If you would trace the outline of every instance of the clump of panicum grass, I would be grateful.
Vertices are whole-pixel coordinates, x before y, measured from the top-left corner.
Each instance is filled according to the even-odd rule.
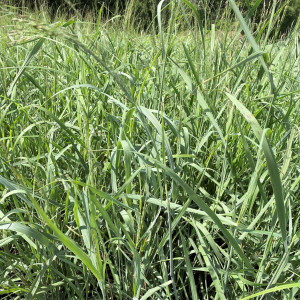
[[[51,23],[46,15],[19,16],[11,7],[2,8],[0,44],[0,268],[0,294],[2,298],[27,299],[294,299],[299,295],[299,201],[300,191],[299,156],[299,57],[298,24],[283,40],[271,39],[270,30],[280,25],[278,6],[274,7],[254,35],[250,20],[241,13],[233,0],[227,10],[236,16],[236,22],[225,28],[226,20],[211,26],[204,25],[192,1],[170,1],[168,8],[171,17],[167,25],[161,21],[162,0],[157,8],[158,35],[150,35],[121,24],[122,17],[103,20],[100,10],[96,24],[89,19],[58,19]]]

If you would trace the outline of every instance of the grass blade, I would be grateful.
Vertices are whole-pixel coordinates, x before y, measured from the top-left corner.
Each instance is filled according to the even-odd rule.
[[[9,88],[7,93],[8,97],[10,97],[17,82],[24,72],[26,67],[27,67],[33,58],[35,56],[42,46],[45,40],[45,38],[41,38],[34,46],[30,53],[29,53],[19,71],[16,76],[14,80],[11,84]]]
[[[234,96],[228,93],[226,93],[227,96],[242,114],[246,120],[251,126],[259,142],[263,141],[262,142],[262,146],[263,150],[265,156],[274,193],[275,197],[277,213],[281,231],[283,243],[286,250],[288,252],[287,245],[286,217],[285,215],[286,213],[283,193],[282,184],[279,172],[275,157],[271,147],[261,127],[256,119],[248,109]]]

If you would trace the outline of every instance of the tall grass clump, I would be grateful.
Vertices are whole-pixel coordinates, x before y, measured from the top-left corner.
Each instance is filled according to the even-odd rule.
[[[156,9],[153,34],[142,33],[129,24],[131,14],[104,19],[100,8],[96,23],[88,18],[66,18],[62,15],[51,22],[48,11],[20,11],[11,6],[2,6],[0,22],[0,252],[0,299],[298,299],[300,285],[300,242],[299,219],[300,212],[299,125],[299,22],[282,38],[278,30],[285,12],[282,1],[274,1],[271,10],[259,24],[252,23],[252,15],[241,11],[233,0],[229,0],[219,21],[214,24],[204,22],[192,0],[160,1]],[[163,17],[166,9],[170,15],[168,21]]]

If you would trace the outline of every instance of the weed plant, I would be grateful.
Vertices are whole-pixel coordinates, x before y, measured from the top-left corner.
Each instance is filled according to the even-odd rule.
[[[19,13],[11,6],[1,6],[0,35],[0,299],[207,299],[298,299],[300,285],[300,243],[299,218],[300,214],[299,113],[299,22],[283,39],[276,35],[283,11],[275,2],[272,10],[260,24],[252,25],[250,16],[241,13],[233,0],[230,0],[220,24],[204,25],[191,1],[181,0],[168,3],[161,1],[157,8],[158,34],[138,32],[130,24],[128,15],[102,20],[100,11],[96,24],[88,18],[56,19],[52,24],[47,10]],[[161,11],[169,4],[170,18],[167,24],[161,21]],[[225,22],[228,14],[235,14],[236,22]]]

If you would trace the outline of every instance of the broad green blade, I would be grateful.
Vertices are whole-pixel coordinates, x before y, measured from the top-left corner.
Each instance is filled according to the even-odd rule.
[[[239,9],[234,0],[228,0],[242,27],[249,41],[255,52],[260,52],[260,49],[254,38],[241,13]],[[271,86],[273,94],[274,94],[278,91],[276,91],[276,87],[274,83],[273,77],[268,68],[268,67],[265,62],[263,57],[259,56],[259,60],[263,68],[269,79]]]
[[[40,49],[42,46],[45,40],[45,38],[41,38],[34,46],[30,53],[29,53],[19,71],[16,76],[14,80],[11,84],[7,93],[9,97],[10,97],[15,86],[17,82],[24,72],[26,67],[28,66],[30,62]]]
[[[172,284],[172,281],[170,280],[158,286],[150,289],[139,299],[141,300],[145,300],[147,299],[155,293],[160,290],[166,287],[171,284]]]
[[[263,151],[265,156],[274,193],[275,197],[277,213],[278,218],[280,226],[282,237],[285,248],[287,251],[287,242],[286,219],[286,213],[283,194],[282,185],[277,163],[271,147],[265,135],[263,130],[256,119],[248,109],[234,96],[228,93],[226,93],[227,96],[233,103],[242,114],[246,120],[251,126],[253,130],[258,141],[261,142]]]
[[[288,283],[290,284],[285,284],[274,287],[251,295],[240,299],[241,300],[246,300],[258,297],[259,296],[265,295],[271,293],[282,290],[294,288],[300,288],[300,283]]]
[[[188,251],[185,238],[183,236],[179,230],[181,241],[183,249],[184,258],[186,263],[186,267],[187,273],[189,280],[190,288],[192,292],[192,299],[195,300],[199,299],[197,292],[196,284],[195,283],[195,279],[193,274],[192,265],[189,256],[190,256]]]
[[[40,216],[44,221],[53,231],[57,236],[61,242],[81,260],[95,276],[101,283],[102,279],[102,275],[94,266],[87,254],[83,252],[77,244],[63,233],[47,215],[34,198],[27,193],[28,197],[29,197],[31,202]],[[25,231],[22,233],[28,232],[32,232],[32,228],[26,229],[23,225],[17,224],[14,225],[10,224],[3,224],[2,227],[6,225],[5,229],[9,229],[11,225],[17,228],[16,229]],[[39,232],[35,235],[44,243],[49,241],[43,237]],[[10,189],[11,185],[6,185],[6,181],[1,180],[2,178],[0,176],[0,183]]]

